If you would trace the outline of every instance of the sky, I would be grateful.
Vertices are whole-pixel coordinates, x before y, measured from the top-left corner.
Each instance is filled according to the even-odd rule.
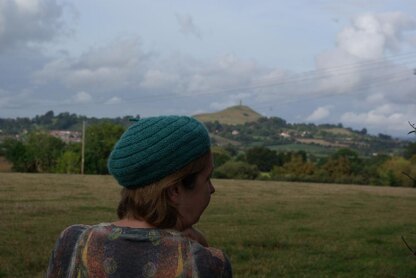
[[[366,128],[370,134],[382,133],[404,138],[411,129],[409,123],[416,123],[416,1],[410,0],[273,0],[252,1],[240,0],[218,1],[104,0],[0,0],[0,118],[33,117],[51,110],[56,113],[67,112],[96,117],[111,117],[131,115],[144,117],[167,114],[194,115],[200,113],[214,112],[241,103],[268,117],[280,117],[291,123],[339,124],[358,130]]]

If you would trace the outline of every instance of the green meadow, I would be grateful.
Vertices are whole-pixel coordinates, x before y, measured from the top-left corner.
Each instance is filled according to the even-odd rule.
[[[211,245],[223,249],[232,261],[234,277],[416,277],[416,259],[402,242],[401,235],[416,249],[416,189],[408,188],[280,182],[229,180],[213,180],[216,191],[208,208],[197,225],[206,235]],[[115,211],[120,189],[110,176],[0,173],[0,277],[42,277],[46,268],[50,252],[58,235],[66,226],[77,223],[90,224],[115,221]]]

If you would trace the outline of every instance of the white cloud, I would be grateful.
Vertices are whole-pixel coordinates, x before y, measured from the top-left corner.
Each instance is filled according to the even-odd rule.
[[[118,104],[122,103],[122,102],[121,98],[117,97],[113,97],[109,99],[104,103],[110,105]]]
[[[386,71],[393,72],[404,69],[394,65],[394,61],[385,60],[385,55],[387,51],[395,51],[410,43],[408,39],[404,34],[409,31],[416,31],[416,20],[402,13],[396,12],[392,13],[372,14],[370,13],[358,16],[353,19],[351,26],[344,28],[338,35],[336,48],[325,52],[317,56],[316,60],[316,64],[320,76],[320,89],[324,92],[341,93],[339,94],[354,93],[359,87],[373,85],[375,79],[379,83],[387,81],[392,78],[391,74],[384,79],[379,80],[381,76],[386,76]]]
[[[143,80],[140,85],[145,88],[151,88],[149,89],[155,88],[172,89],[178,82],[179,78],[177,74],[170,73],[155,69],[149,69],[144,75],[144,76]]]
[[[344,29],[338,36],[338,47],[350,54],[361,59],[368,60],[382,58],[386,49],[397,50],[400,46],[401,42],[403,39],[403,32],[416,29],[416,21],[403,13],[393,12],[394,13],[372,14],[368,14],[357,16],[353,21],[351,26]]]
[[[319,107],[313,111],[306,119],[308,121],[319,121],[326,118],[330,115],[330,107]]]
[[[400,123],[406,120],[403,118],[403,114],[397,113],[396,113],[389,115],[384,115],[374,110],[368,112],[364,113],[347,112],[342,115],[341,119],[347,123],[361,124],[376,125],[387,124],[391,125],[394,124],[398,124],[397,119],[400,119]]]
[[[395,114],[394,111],[395,110],[393,106],[390,104],[383,104],[385,105],[378,106],[371,111],[372,112],[375,114],[382,115],[388,115]]]
[[[81,90],[100,91],[110,91],[116,88],[119,89],[137,87],[141,80],[142,70],[147,58],[141,50],[139,41],[136,39],[121,39],[102,47],[92,48],[77,58],[73,58],[66,56],[54,60],[45,65],[41,70],[35,72],[34,77],[37,83],[44,84],[52,82],[59,82],[69,88],[76,88]]]
[[[16,6],[21,12],[29,14],[37,14],[40,8],[40,2],[38,1],[17,0],[16,0],[15,0]]]
[[[219,57],[212,62],[199,63],[197,68],[194,67],[190,70],[186,70],[187,74],[183,76],[183,80],[188,93],[202,94],[207,93],[216,94],[225,97],[229,95],[245,91],[244,88],[248,88],[249,91],[254,80],[262,73],[263,69],[259,68],[255,62],[241,59],[231,54],[227,54]]]
[[[199,28],[194,24],[192,16],[187,14],[175,14],[177,22],[178,23],[180,28],[180,32],[186,35],[193,35],[198,38],[201,38],[201,32]]]
[[[384,101],[385,99],[383,94],[380,93],[370,94],[366,99],[366,102],[372,104],[376,104]]]
[[[408,123],[409,119],[411,121],[415,114],[415,106],[411,107],[406,107],[405,109],[398,107],[392,107],[389,105],[385,105],[379,108],[373,109],[367,112],[348,112],[344,113],[341,117],[342,122],[346,124],[364,126],[368,127],[371,130],[387,130],[397,132],[401,132],[404,136],[409,128]]]
[[[383,32],[379,22],[375,16],[371,15],[364,15],[366,16],[361,16],[355,19],[353,26],[345,28],[338,36],[338,46],[350,54],[361,59],[377,59],[382,57],[384,52],[387,40],[386,36]]]
[[[80,92],[78,92],[74,97],[74,101],[77,103],[87,103],[92,101],[92,97],[89,93],[82,91]]]

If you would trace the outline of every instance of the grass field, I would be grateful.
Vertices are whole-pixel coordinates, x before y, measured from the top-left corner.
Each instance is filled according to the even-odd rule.
[[[363,186],[227,180],[213,180],[217,190],[209,207],[197,226],[206,233],[211,245],[224,249],[231,259],[235,277],[416,277],[416,257],[412,256],[401,240],[402,235],[416,248],[416,190],[408,188],[369,187]],[[69,225],[76,223],[90,224],[114,220],[119,188],[110,176],[55,175],[0,173],[0,277],[42,277],[47,264],[49,254],[60,231]]]

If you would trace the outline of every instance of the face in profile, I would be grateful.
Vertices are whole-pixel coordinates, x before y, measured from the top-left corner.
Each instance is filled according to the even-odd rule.
[[[187,228],[197,223],[200,217],[210,202],[211,194],[215,192],[215,188],[211,182],[211,176],[214,168],[213,163],[212,155],[209,155],[206,165],[202,171],[198,173],[195,179],[195,183],[193,189],[186,189],[185,187],[181,186],[178,187],[179,194],[178,195],[178,207],[177,207],[180,217],[181,224],[183,229]]]

